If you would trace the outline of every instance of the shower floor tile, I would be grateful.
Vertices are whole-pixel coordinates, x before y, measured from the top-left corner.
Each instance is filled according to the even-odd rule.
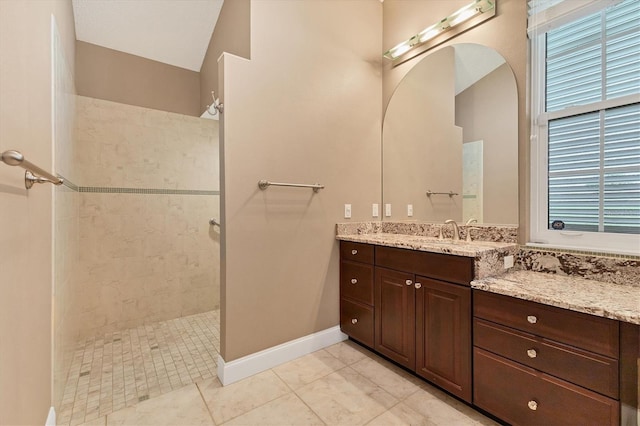
[[[219,309],[208,312],[142,326],[89,338],[78,343],[67,380],[57,419],[58,425],[75,425],[90,421],[121,409],[200,381],[215,377],[219,350]]]

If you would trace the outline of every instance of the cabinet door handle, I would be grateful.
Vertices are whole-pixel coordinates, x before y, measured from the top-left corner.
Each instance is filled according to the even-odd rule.
[[[352,278],[351,280],[351,284],[357,284],[358,281],[356,280],[358,279]]]
[[[421,287],[421,283],[417,282],[419,283],[415,283],[415,287],[416,289],[420,289]]]
[[[359,252],[355,249],[353,249],[351,252],[352,255],[355,255]]]
[[[413,284],[412,280],[406,280],[406,285],[409,286]]]
[[[530,315],[528,316],[527,317],[527,321],[532,324],[536,324],[538,319],[537,318],[536,316]]]
[[[351,318],[351,323],[353,324],[357,324],[358,320],[359,319],[354,318],[352,320]]]
[[[530,349],[526,351],[529,358],[536,358],[537,356],[537,351],[534,349]]]
[[[537,410],[538,404],[535,400],[530,400],[527,405],[530,410],[535,411]]]

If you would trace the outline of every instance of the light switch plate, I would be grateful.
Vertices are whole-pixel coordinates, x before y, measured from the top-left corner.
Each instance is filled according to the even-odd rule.
[[[385,204],[385,216],[387,217],[391,217],[391,204]]]
[[[412,217],[413,215],[413,206],[412,204],[408,204],[407,207],[407,215],[408,217]]]
[[[351,218],[352,212],[352,208],[351,204],[345,204],[344,207],[344,218]]]
[[[379,204],[375,203],[373,204],[372,205],[372,217],[378,217],[379,215]]]

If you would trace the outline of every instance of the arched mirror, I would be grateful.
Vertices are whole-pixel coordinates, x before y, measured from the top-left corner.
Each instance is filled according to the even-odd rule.
[[[452,219],[463,223],[472,218],[487,224],[518,224],[518,110],[517,89],[513,72],[502,56],[492,49],[478,44],[456,44],[441,49],[425,57],[410,70],[397,87],[387,107],[383,125],[383,203],[392,205],[392,215],[385,220],[409,220],[436,222]],[[408,214],[408,205],[413,206],[413,217]]]

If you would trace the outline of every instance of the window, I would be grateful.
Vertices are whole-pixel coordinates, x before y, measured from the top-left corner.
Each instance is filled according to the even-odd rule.
[[[640,254],[640,0],[613,1],[585,0],[581,2],[554,0],[531,0],[529,30],[531,42],[532,194],[531,241],[555,246]]]

